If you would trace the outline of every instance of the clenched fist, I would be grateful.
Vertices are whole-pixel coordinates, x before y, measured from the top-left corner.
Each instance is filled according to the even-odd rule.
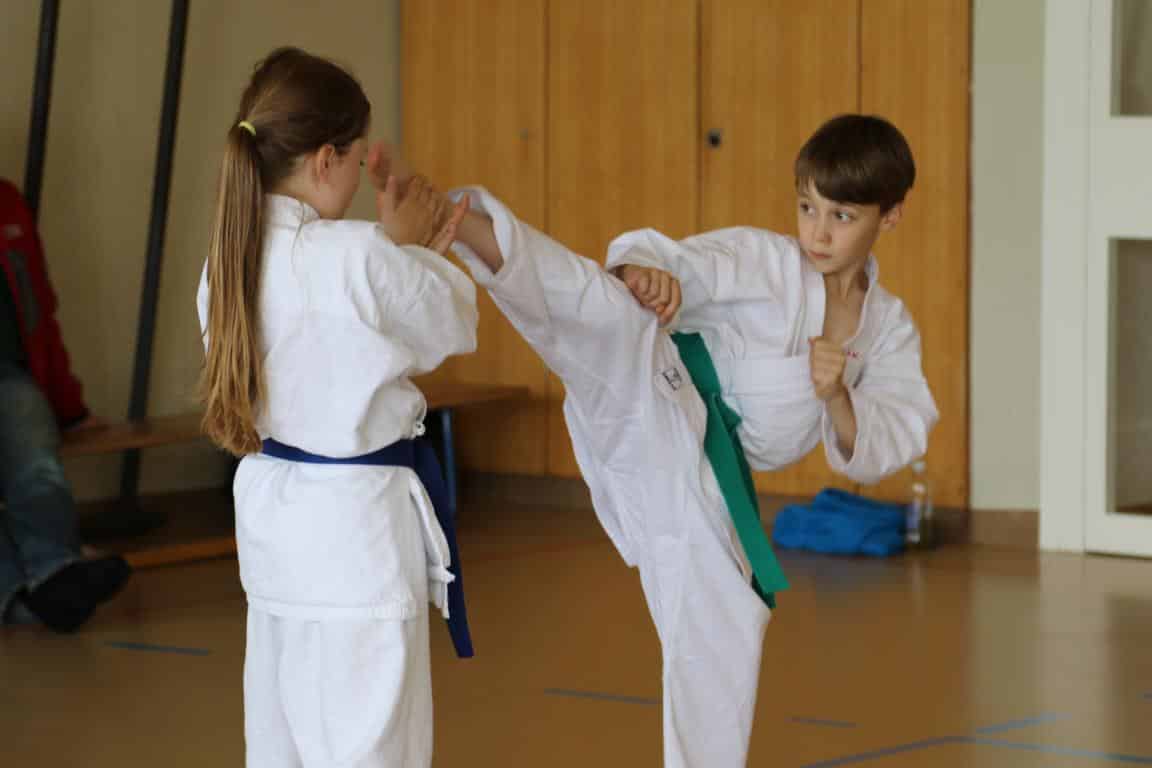
[[[812,380],[817,397],[825,403],[847,393],[843,380],[848,354],[841,346],[828,341],[821,337],[810,339],[810,363]]]

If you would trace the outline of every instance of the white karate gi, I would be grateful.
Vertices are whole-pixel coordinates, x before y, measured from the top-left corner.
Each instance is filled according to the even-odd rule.
[[[803,458],[822,440],[830,468],[859,483],[872,484],[924,455],[938,412],[921,369],[920,336],[904,304],[880,285],[876,259],[868,259],[867,272],[869,284],[858,332],[845,346],[851,353],[844,375],[857,420],[857,438],[850,458],[841,451],[827,407],[816,397],[811,379],[809,338],[823,336],[825,289],[822,275],[812,268],[795,239],[751,227],[735,227],[699,235],[677,242],[652,229],[626,233],[610,244],[607,269],[630,263],[669,271],[682,282],[683,304],[673,329],[700,332],[713,360],[726,403],[743,417],[738,433],[752,468],[773,471]]]
[[[432,720],[427,620],[429,600],[446,612],[449,550],[426,493],[414,472],[406,468],[306,464],[253,455],[243,458],[234,481],[239,569],[249,605],[245,684],[247,763],[251,768],[284,767],[420,768],[431,764]],[[435,369],[447,356],[475,350],[477,318],[474,286],[464,274],[431,250],[393,244],[373,222],[321,219],[312,207],[287,196],[267,195],[258,321],[267,391],[257,413],[258,434],[315,454],[343,458],[365,454],[423,433],[425,399],[407,377]],[[205,271],[197,298],[207,346],[208,289]]]
[[[488,290],[500,309],[566,386],[564,412],[580,469],[590,489],[598,518],[627,564],[637,567],[663,651],[664,758],[667,768],[734,768],[745,765],[756,698],[763,634],[771,612],[750,586],[750,571],[711,468],[702,450],[707,413],[675,346],[651,313],[641,308],[620,281],[522,222],[483,189],[470,189],[471,207],[490,214],[505,265],[494,275],[467,247],[456,246],[479,284]]]

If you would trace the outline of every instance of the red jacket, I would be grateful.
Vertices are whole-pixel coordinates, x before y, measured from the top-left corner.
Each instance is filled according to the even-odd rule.
[[[80,383],[72,373],[68,357],[55,316],[56,298],[49,282],[41,243],[31,211],[17,188],[8,181],[0,179],[0,266],[18,309],[27,368],[51,404],[60,426],[65,428],[81,421],[88,415]],[[31,302],[22,290],[26,285],[32,293]]]

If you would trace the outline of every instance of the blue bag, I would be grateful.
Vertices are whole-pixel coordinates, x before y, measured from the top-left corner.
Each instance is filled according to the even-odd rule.
[[[777,516],[773,528],[774,543],[781,548],[812,551],[825,554],[887,556],[903,552],[906,521],[905,510],[902,506],[878,501],[837,489],[825,489],[808,505],[791,505],[782,509]]]

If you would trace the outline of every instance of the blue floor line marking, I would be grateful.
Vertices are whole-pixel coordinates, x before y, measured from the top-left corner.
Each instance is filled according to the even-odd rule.
[[[651,706],[656,706],[660,704],[660,700],[651,698],[627,696],[590,691],[583,691],[563,689],[545,689],[545,695],[573,698],[583,698],[604,701]]]
[[[856,728],[857,724],[851,722],[807,717],[793,716],[790,721],[797,723],[837,728]]]
[[[136,642],[107,641],[104,646],[118,649],[149,652],[201,656],[209,655],[212,652],[208,649],[167,646]]]
[[[807,764],[802,768],[833,768],[867,762],[905,753],[927,749],[948,744],[963,744],[1021,751],[1026,751],[1070,757],[1078,757],[1130,764],[1152,765],[1152,756],[1118,753],[1031,743],[1016,742],[999,739],[976,737],[953,737],[929,739]]]
[[[1025,751],[1029,751],[1066,756],[1090,758],[1124,763],[1152,765],[1152,756],[1145,756],[1104,752],[1039,744],[1035,744],[1006,741],[1002,740],[970,737],[965,741],[978,745]]]
[[[1029,718],[1006,722],[976,729],[973,733],[981,735],[987,735],[999,733],[1012,730],[1017,730],[1062,720],[1068,719],[1069,715],[1056,713],[1050,713],[1033,718]]]
[[[895,746],[807,764],[802,768],[829,768],[866,762],[909,752],[917,751],[946,744],[964,743],[965,738],[952,736],[923,740]]]

